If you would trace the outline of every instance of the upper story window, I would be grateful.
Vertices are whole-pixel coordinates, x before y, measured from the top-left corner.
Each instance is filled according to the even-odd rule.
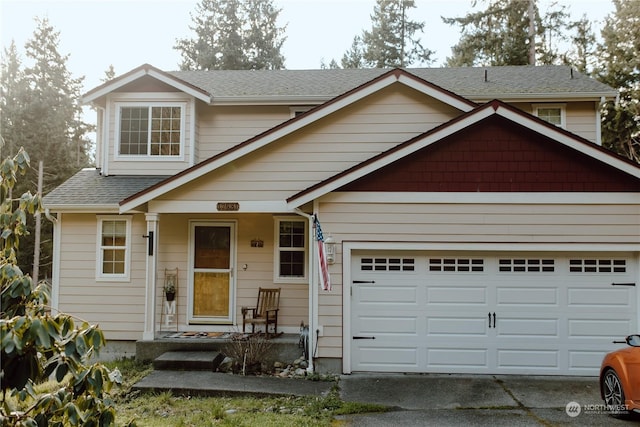
[[[174,104],[131,104],[127,103],[119,106],[118,151],[119,156],[155,157],[172,156],[180,156],[184,138],[184,106]]]
[[[534,108],[534,114],[541,119],[546,121],[559,127],[566,128],[566,119],[565,106],[562,104],[538,104],[533,106]]]
[[[97,260],[97,278],[105,280],[128,280],[130,260],[130,246],[131,222],[129,217],[115,216],[102,216],[98,218],[98,229],[97,233],[98,237]]]
[[[307,243],[307,222],[302,219],[300,220],[282,217],[276,219],[276,224],[275,267],[274,281],[279,282],[293,282],[298,283],[306,279]]]

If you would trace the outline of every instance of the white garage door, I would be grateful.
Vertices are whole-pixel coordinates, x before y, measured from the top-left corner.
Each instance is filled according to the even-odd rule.
[[[509,253],[471,253],[467,254],[408,252],[362,252],[354,252],[352,259],[351,334],[351,371],[490,373],[577,375],[596,375],[604,354],[613,348],[611,341],[637,332],[636,263],[630,254],[599,256],[591,254]]]

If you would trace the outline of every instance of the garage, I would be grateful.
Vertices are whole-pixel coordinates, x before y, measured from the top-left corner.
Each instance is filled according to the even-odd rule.
[[[350,371],[500,374],[571,375],[596,375],[604,353],[614,348],[611,341],[637,332],[637,258],[631,253],[549,252],[466,252],[356,250],[351,254],[349,328],[351,333],[350,352]]]

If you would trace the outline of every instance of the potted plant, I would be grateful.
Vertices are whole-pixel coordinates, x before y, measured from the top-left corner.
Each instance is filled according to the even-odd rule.
[[[176,290],[175,281],[175,277],[173,276],[167,276],[165,281],[164,290],[165,295],[167,301],[173,301],[175,298]]]

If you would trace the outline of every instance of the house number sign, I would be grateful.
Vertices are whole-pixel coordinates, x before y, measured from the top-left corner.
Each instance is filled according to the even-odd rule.
[[[218,211],[239,211],[240,207],[239,203],[235,202],[218,202],[216,206]]]

